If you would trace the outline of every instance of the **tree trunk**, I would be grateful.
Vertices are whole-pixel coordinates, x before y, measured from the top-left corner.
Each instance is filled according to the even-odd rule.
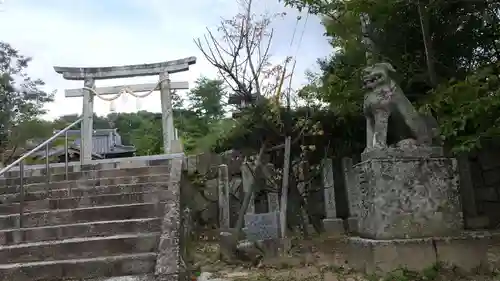
[[[291,197],[297,200],[298,206],[297,213],[293,215],[295,215],[299,222],[303,232],[304,238],[307,239],[309,238],[308,225],[307,225],[305,216],[307,216],[307,212],[304,198],[303,197],[300,193],[297,186],[297,181],[295,176],[292,171],[292,169],[290,169],[290,181],[289,183],[290,191],[293,195]]]
[[[235,229],[237,237],[241,237],[241,231],[243,227],[244,221],[244,216],[247,210],[250,203],[250,199],[251,199],[256,187],[257,183],[257,182],[254,177],[252,182],[251,187],[248,193],[246,193],[241,207],[238,216],[237,223],[236,221]],[[260,169],[261,169],[262,163],[262,157],[265,151],[266,144],[264,143],[261,147],[258,156],[256,160],[256,165],[255,169],[256,171]]]
[[[429,28],[429,9],[421,2],[424,0],[417,0],[417,4],[420,22],[422,34],[426,56],[426,61],[429,78],[432,88],[434,88],[438,85],[437,76],[435,69],[434,50],[433,51],[432,40]]]

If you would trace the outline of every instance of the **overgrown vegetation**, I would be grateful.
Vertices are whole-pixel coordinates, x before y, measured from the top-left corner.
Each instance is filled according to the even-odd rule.
[[[223,19],[217,30],[211,31],[201,40],[195,40],[205,57],[219,72],[218,79],[202,77],[188,94],[186,102],[175,96],[174,114],[175,123],[187,153],[210,151],[221,152],[231,149],[241,150],[244,155],[268,154],[280,175],[272,187],[279,193],[284,163],[284,137],[291,137],[291,167],[295,168],[304,161],[317,168],[323,158],[330,157],[338,162],[341,157],[361,153],[365,142],[365,120],[360,111],[364,93],[361,86],[361,70],[367,65],[366,52],[371,52],[374,62],[389,62],[397,69],[396,79],[409,99],[423,111],[434,115],[439,123],[444,144],[455,152],[472,151],[491,141],[498,141],[500,136],[500,61],[500,0],[457,0],[451,1],[429,0],[281,0],[285,4],[323,17],[326,39],[331,43],[332,51],[330,57],[318,59],[319,73],[308,73],[309,84],[300,89],[291,89],[289,83],[294,74],[291,70],[295,58],[288,57],[281,64],[271,65],[269,51],[274,32],[270,27],[273,20],[280,20],[281,14],[258,16],[252,13],[252,0],[241,1],[241,9],[233,18]],[[43,81],[30,79],[24,71],[30,61],[6,43],[0,43],[0,151],[3,163],[11,162],[19,152],[48,137],[54,129],[60,129],[77,119],[76,115],[62,117],[52,122],[42,121],[43,105],[52,100],[52,95],[40,90]],[[162,154],[161,114],[141,111],[137,113],[114,113],[107,116],[94,118],[94,129],[117,128],[125,143],[136,146],[139,155]],[[384,280],[437,280],[437,269],[430,269],[419,275],[402,269]],[[307,207],[306,197],[309,191],[299,192],[297,186],[311,178],[299,180],[290,168],[290,193],[296,193],[297,214]],[[247,102],[247,106],[238,111],[238,118],[229,117],[232,109],[228,104],[228,95],[237,95]],[[361,30],[361,17],[371,18],[365,35]],[[374,43],[369,46],[363,43],[363,37],[367,37]],[[244,214],[248,204],[243,204],[240,214]],[[261,161],[254,170],[257,176]]]
[[[421,105],[422,109],[432,112],[438,119],[446,145],[457,151],[469,151],[480,146],[483,141],[498,138],[498,102],[500,97],[497,93],[499,44],[499,13],[500,1],[436,1],[422,0],[416,1],[356,0],[352,1],[284,0],[285,4],[323,16],[326,33],[335,52],[329,58],[319,59],[320,73],[310,74],[311,84],[301,90],[300,96],[312,102],[320,101],[328,104],[331,109],[342,117],[360,114],[360,105],[363,93],[360,86],[360,70],[366,65],[365,56],[366,47],[362,42],[362,38],[360,17],[365,14],[372,20],[366,35],[374,44],[369,51],[373,53],[375,61],[390,62],[397,70],[397,79],[407,96],[413,101]]]
[[[38,116],[45,113],[44,105],[53,100],[53,94],[47,93],[39,88],[45,84],[40,80],[30,78],[26,72],[26,70],[32,58],[24,56],[8,43],[0,41],[0,162],[10,162],[18,153],[24,149],[32,135],[43,137],[51,134],[48,123],[37,119]]]
[[[283,0],[284,4],[322,16],[327,37],[332,46],[332,56],[319,59],[320,73],[309,73],[310,83],[296,94],[286,86],[293,58],[289,58],[280,65],[270,66],[266,47],[272,39],[273,31],[266,28],[272,20],[279,20],[280,15],[275,15],[252,22],[240,21],[247,16],[245,10],[233,19],[224,20],[221,34],[207,34],[206,41],[197,41],[200,47],[213,40],[226,44],[226,51],[233,52],[234,62],[215,57],[210,60],[221,72],[221,81],[201,77],[197,85],[189,94],[190,105],[176,104],[176,122],[188,152],[215,149],[219,151],[235,147],[244,147],[259,151],[258,139],[264,133],[269,135],[269,146],[282,144],[284,135],[301,135],[301,140],[294,143],[294,149],[314,146],[324,151],[325,143],[332,156],[353,154],[359,152],[364,134],[360,116],[360,104],[363,93],[360,86],[360,69],[366,65],[360,25],[360,15],[368,15],[371,20],[367,34],[374,43],[372,51],[376,61],[389,61],[397,70],[397,80],[409,98],[437,117],[446,144],[456,151],[467,151],[480,147],[482,142],[498,138],[499,102],[498,93],[499,21],[500,1],[415,1],[357,0],[351,1]],[[42,81],[30,79],[24,71],[31,59],[24,57],[4,41],[0,46],[2,79],[1,84],[1,151],[6,163],[12,160],[8,152],[23,147],[29,138],[44,138],[48,131],[46,126],[59,127],[75,118],[63,117],[52,125],[36,119],[43,112],[43,105],[52,100],[50,95],[39,89]],[[117,127],[127,143],[137,145],[140,154],[154,154],[160,152],[159,115],[151,113],[141,112],[136,114],[112,114],[104,118],[96,118],[96,128],[108,128],[111,121]],[[227,94],[258,95],[268,98],[268,105],[248,107],[236,122],[224,115],[227,103]],[[260,58],[253,62],[245,52],[247,44],[250,52],[259,50]],[[281,102],[290,93],[292,106],[289,112]],[[297,97],[308,103],[304,108],[294,106],[293,102]],[[259,38],[259,43],[245,42],[243,36]],[[282,121],[292,120],[287,128]],[[207,55],[215,54],[204,48]]]

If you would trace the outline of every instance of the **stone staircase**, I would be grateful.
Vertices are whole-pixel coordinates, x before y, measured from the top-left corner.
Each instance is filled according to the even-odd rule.
[[[67,181],[64,168],[50,167],[50,184],[46,183],[45,169],[26,171],[24,179],[24,195],[20,193],[20,181],[19,172],[8,172],[0,182],[0,281],[107,280],[112,277],[130,276],[127,280],[178,280],[180,255],[179,243],[180,219],[180,178],[183,158],[156,160],[138,160],[130,158],[121,162],[71,167]],[[21,204],[23,212],[20,216]]]

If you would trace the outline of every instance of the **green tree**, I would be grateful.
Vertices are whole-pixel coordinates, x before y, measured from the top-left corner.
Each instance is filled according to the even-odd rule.
[[[33,80],[25,71],[31,59],[22,55],[8,43],[0,42],[0,155],[4,155],[7,150],[12,151],[14,147],[25,146],[27,140],[46,136],[46,132],[32,129],[38,117],[46,112],[44,105],[49,102],[53,101],[53,93],[49,94],[39,88],[45,83],[38,79]],[[26,131],[27,127],[31,128]]]
[[[162,154],[163,152],[162,132],[161,117],[161,113],[156,113],[145,111],[140,111],[136,113],[113,113],[108,115],[106,119],[113,124],[113,127],[118,129],[118,131],[122,138],[122,142],[126,145],[133,145],[136,147],[138,155],[149,155]]]
[[[180,132],[186,151],[191,152],[197,152],[206,151],[216,145],[217,140],[224,129],[229,127],[231,122],[223,119],[225,112],[224,107],[227,94],[225,90],[223,81],[215,79],[210,79],[205,77],[201,77],[196,81],[196,85],[188,94],[188,107],[174,110],[175,123]]]
[[[286,4],[294,6],[300,9],[308,8],[310,12],[325,16],[324,25],[335,52],[328,58],[320,60],[321,72],[311,76],[311,84],[304,88],[301,93],[302,97],[314,101],[328,102],[331,108],[343,116],[361,114],[360,107],[363,94],[360,85],[360,71],[366,64],[360,24],[360,16],[365,13],[372,19],[367,34],[374,43],[373,53],[376,60],[390,62],[398,71],[396,79],[410,100],[423,104],[432,104],[425,107],[437,114],[442,131],[463,136],[460,138],[447,137],[448,145],[455,147],[463,147],[464,142],[473,143],[476,135],[484,135],[484,128],[479,126],[477,131],[463,129],[470,128],[472,124],[464,126],[446,120],[461,118],[458,110],[449,110],[449,108],[475,108],[481,104],[475,102],[475,95],[471,93],[471,88],[449,88],[448,80],[452,79],[456,82],[469,80],[472,75],[485,67],[491,69],[493,63],[499,61],[498,42],[500,35],[498,10],[500,6],[500,1],[417,1],[355,0],[351,1],[285,0]],[[497,113],[491,111],[485,115],[481,114],[481,118],[490,117],[494,119]],[[497,99],[498,95],[491,95],[490,99]],[[483,111],[479,107],[475,111]],[[452,98],[447,95],[457,95]]]
[[[222,80],[213,79],[209,79],[205,77],[200,77],[196,82],[196,87],[189,91],[189,100],[191,104],[190,109],[200,118],[202,118],[210,122],[220,120],[224,114],[223,98],[227,97],[227,93],[225,92],[224,83]]]

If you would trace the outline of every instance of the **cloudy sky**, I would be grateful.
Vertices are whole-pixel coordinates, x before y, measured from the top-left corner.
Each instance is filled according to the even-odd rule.
[[[83,81],[67,81],[53,71],[53,66],[107,66],[149,63],[195,56],[199,59],[189,72],[175,74],[171,76],[172,81],[188,81],[192,84],[201,75],[216,78],[216,71],[205,59],[192,40],[204,36],[207,27],[214,30],[222,18],[231,18],[238,10],[237,0],[42,0],[3,0],[0,9],[0,40],[8,42],[23,53],[34,58],[29,69],[29,75],[45,80],[47,91],[57,90],[55,103],[47,107],[50,111],[47,117],[51,119],[61,115],[81,113],[82,103],[81,98],[64,98],[64,89],[83,87]],[[293,54],[298,48],[296,74],[294,84],[296,88],[305,82],[304,73],[307,69],[316,70],[316,58],[329,55],[331,49],[323,35],[324,30],[317,18],[310,15],[305,25],[305,15],[297,27],[295,43],[290,47],[291,39],[299,13],[293,9],[284,8],[277,0],[255,0],[257,12],[266,11],[288,13],[283,19],[274,22],[275,36],[271,51],[277,60]],[[158,76],[126,79],[98,80],[96,86],[108,86],[126,84],[157,82]],[[160,111],[159,96],[157,92],[140,101],[139,109],[154,111]],[[134,97],[119,100],[115,105],[117,111],[126,112],[136,111],[138,107]],[[100,115],[109,113],[110,103],[96,99],[95,112]],[[298,49],[299,38],[304,28],[304,36]]]

